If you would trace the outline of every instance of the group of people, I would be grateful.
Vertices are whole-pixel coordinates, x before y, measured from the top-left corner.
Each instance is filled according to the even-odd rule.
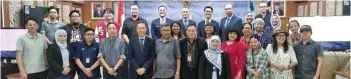
[[[41,24],[41,33],[36,33],[39,26],[36,20],[31,18],[25,21],[26,26],[28,33],[19,37],[16,44],[16,48],[17,52],[16,57],[20,73],[22,79],[73,79],[77,72],[79,79],[100,79],[102,75],[100,73],[100,66],[103,66],[103,79],[149,79],[153,78],[158,79],[295,79],[318,79],[320,74],[323,62],[323,50],[321,45],[311,39],[312,31],[311,26],[307,25],[300,26],[296,20],[290,22],[288,28],[293,32],[290,34],[281,26],[279,15],[276,14],[272,15],[267,13],[267,5],[263,2],[260,6],[261,13],[257,15],[250,11],[246,13],[244,25],[242,20],[233,14],[233,6],[230,4],[225,5],[224,9],[227,15],[218,22],[211,19],[213,9],[210,5],[204,8],[205,20],[198,23],[189,19],[190,12],[188,8],[182,8],[182,19],[178,21],[174,21],[166,17],[167,11],[167,6],[160,6],[158,10],[160,17],[152,21],[150,30],[148,28],[148,23],[142,17],[138,16],[139,5],[131,4],[131,17],[125,19],[123,25],[117,23],[113,20],[114,16],[114,11],[109,8],[102,11],[104,20],[98,23],[95,29],[90,28],[80,23],[81,19],[81,14],[76,10],[72,10],[69,15],[70,19],[70,24],[64,25],[57,20],[58,9],[54,7],[48,8],[50,20],[46,21]],[[153,31],[150,35],[148,31]]]

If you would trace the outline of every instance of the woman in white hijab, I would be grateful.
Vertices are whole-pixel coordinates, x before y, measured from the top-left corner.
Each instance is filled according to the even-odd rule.
[[[48,73],[48,79],[73,79],[75,75],[75,65],[73,57],[73,50],[69,43],[68,45],[67,42],[67,34],[65,30],[60,29],[55,32],[55,43],[49,45],[46,53],[49,66]]]
[[[275,30],[281,29],[281,20],[279,15],[277,14],[273,14],[271,18],[271,24],[273,29],[271,30],[273,30],[272,32],[273,34]]]
[[[205,50],[203,55],[201,56],[199,64],[198,79],[231,79],[230,71],[230,67],[228,58],[226,53],[223,52],[220,48],[221,44],[220,37],[216,35],[215,35],[211,37],[210,42],[211,40],[211,44],[209,48],[210,49]]]

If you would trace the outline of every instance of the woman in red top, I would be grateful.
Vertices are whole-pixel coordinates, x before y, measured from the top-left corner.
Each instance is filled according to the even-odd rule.
[[[249,50],[251,48],[249,44],[249,40],[252,36],[252,33],[251,24],[247,23],[244,23],[243,26],[243,31],[242,29],[243,35],[242,37],[241,35],[240,41],[244,43],[245,51]]]
[[[221,48],[223,52],[224,50],[228,55],[229,63],[230,61],[231,74],[233,78],[231,79],[244,79],[245,77],[245,73],[246,56],[244,44],[241,40],[240,42],[240,31],[236,29],[229,29],[226,35],[228,36],[227,41],[225,41],[221,44]]]

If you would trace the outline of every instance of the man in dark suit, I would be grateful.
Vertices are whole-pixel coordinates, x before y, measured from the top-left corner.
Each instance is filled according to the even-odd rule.
[[[151,27],[151,31],[153,36],[151,37],[156,38],[161,38],[162,34],[161,36],[160,30],[160,26],[163,24],[170,24],[174,21],[168,18],[166,18],[167,11],[167,7],[163,5],[160,6],[159,6],[158,10],[160,17],[161,18],[158,18],[152,21]]]
[[[261,18],[263,19],[265,23],[264,27],[271,26],[270,19],[271,19],[271,15],[267,10],[267,3],[260,3],[259,8],[260,8],[260,12],[262,12],[254,17],[256,18],[254,19]]]
[[[199,23],[198,24],[198,31],[199,37],[204,38],[206,34],[205,31],[205,25],[209,23],[210,23],[212,24],[214,28],[215,34],[218,34],[219,32],[218,28],[219,30],[219,23],[216,21],[212,19],[211,20],[213,9],[211,6],[207,6],[204,8],[205,16],[205,20],[204,20]]]
[[[242,28],[242,23],[243,23],[241,19],[233,14],[233,6],[231,4],[227,4],[226,6],[225,4],[225,11],[227,15],[227,16],[221,19],[220,29],[219,30],[221,31],[219,31],[221,39],[226,39],[227,36],[224,34],[226,34],[228,29],[233,28],[240,30],[242,30],[243,26]]]
[[[96,5],[96,10],[94,12],[94,17],[103,17],[103,13],[101,9],[100,5]]]
[[[196,37],[197,32],[196,27],[194,24],[190,24],[187,28],[187,29],[186,33],[188,37],[184,39],[180,40],[179,44],[182,58],[181,56],[181,64],[180,75],[180,79],[199,79],[197,78],[198,72],[198,65],[200,57],[203,55],[204,50],[207,50],[208,47],[206,41],[202,39]]]
[[[128,48],[128,58],[130,63],[129,72],[129,78],[132,79],[151,79],[153,75],[153,70],[152,68],[153,62],[155,58],[156,53],[155,48],[155,41],[148,37],[146,35],[147,30],[146,23],[141,22],[137,24],[137,28],[136,28],[138,36],[132,38]]]
[[[284,15],[284,11],[281,9],[280,4],[281,3],[276,3],[275,7],[274,8],[273,14],[278,14],[279,16],[283,16]]]
[[[182,17],[183,18],[178,21],[179,23],[180,21],[180,25],[183,29],[184,36],[185,35],[186,35],[184,31],[186,31],[187,26],[191,24],[197,25],[196,24],[196,22],[192,20],[189,19],[190,13],[190,12],[189,8],[183,8],[181,13]]]

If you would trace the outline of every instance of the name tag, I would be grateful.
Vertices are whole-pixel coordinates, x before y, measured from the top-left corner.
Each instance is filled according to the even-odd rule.
[[[86,63],[90,63],[90,58],[86,58]]]
[[[157,26],[155,27],[159,27],[161,26]]]
[[[187,58],[188,62],[191,62],[192,60],[191,54],[190,56],[189,54]]]

